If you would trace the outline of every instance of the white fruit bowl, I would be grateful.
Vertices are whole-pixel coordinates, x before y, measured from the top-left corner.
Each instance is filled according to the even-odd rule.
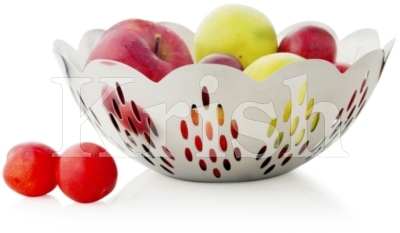
[[[393,39],[382,50],[376,30],[364,29],[355,32],[338,42],[338,61],[353,64],[348,71],[342,75],[331,63],[320,60],[307,60],[293,63],[279,70],[262,83],[257,82],[238,70],[226,66],[203,64],[190,65],[174,70],[158,83],[154,83],[135,69],[117,62],[106,60],[95,60],[85,66],[87,57],[104,30],[91,30],[83,36],[78,51],[59,39],[54,44],[54,51],[63,73],[68,79],[73,95],[97,130],[107,139],[127,155],[151,169],[168,176],[186,180],[212,182],[244,181],[262,179],[279,175],[292,170],[307,162],[333,143],[351,127],[373,92],[379,80],[385,63],[394,44]],[[191,51],[193,47],[193,32],[177,24],[162,23],[178,33],[184,39]],[[152,120],[143,120],[148,130],[139,133],[132,122],[140,122],[134,111],[135,106],[141,106]],[[113,102],[107,106],[102,104],[102,94],[105,87],[114,94],[109,99]],[[278,38],[282,38],[291,28],[309,24],[321,26],[334,33],[330,28],[323,24],[314,22],[305,22],[291,27],[281,33]],[[130,125],[125,116],[121,116],[122,107],[129,109]]]

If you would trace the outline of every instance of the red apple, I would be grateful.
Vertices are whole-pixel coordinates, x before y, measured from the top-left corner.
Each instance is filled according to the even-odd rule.
[[[208,64],[217,64],[229,66],[240,70],[243,71],[243,67],[240,61],[235,57],[228,54],[219,53],[215,53],[207,56],[202,59],[199,63]]]
[[[118,94],[118,86],[116,91],[111,88],[107,89],[105,86],[102,91],[102,96],[103,104],[107,111],[112,114],[112,118],[117,122],[117,121],[127,130],[136,134],[140,134],[151,131],[149,127],[152,123],[148,114],[143,112],[143,108],[142,108],[133,101],[126,100],[126,99]],[[120,131],[124,131],[121,128]]]
[[[337,49],[336,41],[332,35],[326,30],[320,27],[314,26],[307,26],[296,29],[288,34],[281,42],[278,49],[278,52],[288,52],[296,54],[307,59],[322,59],[334,63],[336,59]]]
[[[336,62],[335,64],[334,62],[334,64],[338,70],[342,73],[344,73],[349,69],[350,65],[345,63]]]
[[[121,22],[113,26],[104,33],[95,46],[88,59],[87,63],[96,59],[106,59],[120,62],[130,66],[142,73],[154,82],[158,82],[169,73],[176,68],[193,63],[191,55],[185,43],[177,34],[167,27],[148,21],[137,19],[129,19]]]

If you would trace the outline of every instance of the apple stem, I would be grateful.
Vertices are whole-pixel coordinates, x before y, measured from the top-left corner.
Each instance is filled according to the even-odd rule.
[[[161,37],[161,36],[158,32],[157,34],[156,32],[155,37],[156,42],[154,51],[157,56],[158,53],[159,45]]]

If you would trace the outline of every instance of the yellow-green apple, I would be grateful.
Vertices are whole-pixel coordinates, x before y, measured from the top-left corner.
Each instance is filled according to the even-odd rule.
[[[262,82],[275,72],[281,68],[291,63],[303,60],[305,59],[295,54],[289,53],[276,53],[274,54],[267,55],[258,59],[248,66],[244,71],[244,73],[251,77],[258,82]]]
[[[98,59],[106,59],[120,62],[130,66],[142,73],[154,82],[158,82],[170,72],[175,69],[188,64],[194,64],[191,55],[185,43],[177,34],[167,27],[149,21],[137,19],[130,19],[118,23],[106,31],[101,37],[95,46],[88,59],[88,63],[93,60]]]
[[[349,69],[350,65],[345,63],[337,62],[334,63],[334,64],[338,70],[342,73],[344,73]]]
[[[336,59],[337,51],[337,46],[336,42],[334,38],[328,31],[323,28],[316,26],[310,25],[295,29],[286,36],[281,42],[278,49],[278,52],[287,52],[296,54],[305,58],[306,59],[322,59],[334,63]]]
[[[200,61],[199,63],[208,64],[217,64],[229,66],[240,70],[243,71],[243,67],[239,60],[235,57],[228,54],[218,53],[214,54],[212,54],[205,57],[201,60]]]
[[[256,59],[262,56],[277,52],[277,38],[275,30],[268,18],[261,12],[248,6],[231,4],[222,6],[212,11],[201,23],[195,34],[194,43],[195,58],[197,62],[209,55],[216,53],[224,53],[229,54],[237,58],[245,68]]]

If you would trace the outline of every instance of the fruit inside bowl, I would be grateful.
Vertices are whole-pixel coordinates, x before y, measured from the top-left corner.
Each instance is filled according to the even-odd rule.
[[[231,34],[225,31],[237,27],[228,27],[217,30],[210,24],[213,37],[206,36],[208,22],[217,21],[219,12],[226,15],[237,10],[242,15],[252,11],[247,7],[241,8],[236,5],[213,11],[195,33],[178,24],[170,23],[158,23],[166,26],[171,33],[175,32],[181,40],[177,48],[189,63],[175,68],[163,70],[161,76],[152,76],[168,61],[161,61],[158,57],[160,43],[167,42],[164,36],[159,37],[158,32],[144,33],[132,33],[133,37],[146,34],[149,40],[133,39],[135,43],[145,43],[142,50],[149,52],[131,53],[134,64],[113,58],[94,56],[108,32],[90,31],[83,36],[79,49],[75,50],[63,41],[56,41],[54,45],[55,54],[68,80],[76,100],[86,106],[89,119],[96,129],[128,156],[156,171],[171,177],[188,180],[214,182],[242,181],[268,178],[288,172],[309,161],[338,139],[348,130],[358,117],[375,88],[394,42],[390,42],[382,49],[376,32],[370,29],[358,30],[340,41],[328,26],[314,22],[307,22],[294,25],[276,36],[271,22],[258,13],[254,13],[262,22],[252,24],[246,29],[256,32],[251,35]],[[336,43],[336,59],[308,58],[305,54],[290,50],[290,61],[279,62],[283,54],[277,52],[284,38],[293,36],[293,31],[312,26],[328,32]],[[244,71],[231,65],[202,63],[190,64],[193,60],[197,62],[212,54],[226,54],[240,61]],[[250,39],[253,35],[262,39],[267,45],[262,53],[251,52],[259,41]],[[233,35],[246,40],[237,44],[231,41]],[[92,77],[91,84],[84,80],[71,77]],[[220,41],[220,51],[216,43],[207,42],[207,38]],[[91,86],[90,91],[80,91],[83,84]],[[145,66],[152,61],[160,61],[154,66]],[[119,55],[118,50],[105,54]],[[125,46],[120,54],[128,54]],[[247,47],[250,52],[241,51]],[[263,71],[269,65],[268,72]],[[347,70],[342,70],[342,64]]]

